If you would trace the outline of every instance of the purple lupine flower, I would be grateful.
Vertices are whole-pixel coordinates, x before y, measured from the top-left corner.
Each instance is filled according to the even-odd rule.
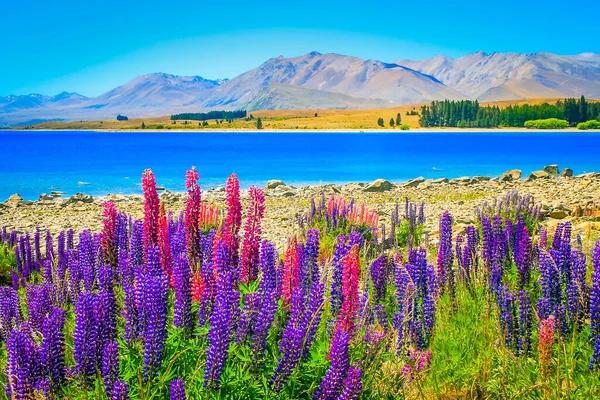
[[[483,242],[482,247],[482,256],[485,267],[489,270],[491,269],[492,261],[493,232],[491,223],[487,215],[481,215],[482,233]]]
[[[8,341],[11,333],[14,328],[19,325],[22,319],[18,293],[16,289],[8,287],[0,287],[0,330],[1,336],[4,341]]]
[[[153,245],[149,245],[147,248],[146,261],[145,265],[145,269],[148,274],[152,276],[159,276],[163,274],[163,272],[160,260],[160,247]]]
[[[172,380],[170,386],[170,400],[186,400],[186,396],[184,386],[184,380],[180,378],[179,378]]]
[[[373,287],[375,296],[375,302],[381,301],[385,299],[387,284],[388,273],[387,268],[387,256],[383,255],[378,258],[372,262],[371,267],[371,278],[373,283]]]
[[[275,392],[279,392],[285,384],[301,358],[303,353],[303,344],[305,329],[301,324],[305,313],[304,296],[304,291],[301,287],[297,287],[293,292],[290,304],[290,318],[283,332],[283,335],[279,346],[280,356],[272,378],[270,382]]]
[[[589,305],[590,309],[590,334],[592,338],[596,337],[600,337],[600,241],[596,241],[592,254],[592,258],[593,272],[591,286],[590,301]]]
[[[529,284],[531,272],[531,262],[532,242],[527,227],[524,226],[518,230],[519,237],[516,238],[516,247],[514,256],[518,274],[518,284],[521,288],[526,286]]]
[[[346,255],[349,252],[350,248],[348,244],[348,237],[340,234],[337,238],[337,243],[335,247],[332,264],[332,268],[333,274],[330,294],[331,296],[331,313],[334,317],[338,315],[343,302],[342,283],[343,260]]]
[[[27,300],[29,312],[29,322],[32,328],[37,331],[41,331],[42,324],[46,316],[52,310],[52,302],[50,296],[52,288],[51,284],[43,284],[38,286],[32,285],[27,285]]]
[[[46,259],[53,260],[54,260],[54,254],[53,243],[51,234],[49,230],[47,230],[46,233]]]
[[[117,380],[114,384],[112,391],[112,396],[111,400],[129,400],[128,388],[128,384],[119,380]]]
[[[94,244],[94,239],[92,233],[86,230],[81,232],[79,236],[78,252],[79,262],[79,267],[81,271],[83,280],[84,288],[88,292],[92,291],[95,285],[96,277],[95,265],[96,259],[96,254]]]
[[[455,293],[455,279],[453,267],[453,262],[454,256],[452,246],[452,218],[449,212],[445,211],[440,218],[439,228],[440,236],[440,241],[437,262],[437,274],[438,280],[437,285],[442,291],[447,288],[448,288],[451,300],[454,301]]]
[[[319,325],[320,324],[321,316],[323,311],[324,291],[324,285],[318,281],[313,283],[311,290],[308,297],[308,307],[301,323],[302,329],[306,329],[306,336],[304,342],[304,349],[303,353],[305,358],[307,358]]]
[[[336,329],[333,337],[329,355],[331,361],[331,365],[323,379],[318,389],[314,394],[313,399],[317,400],[335,400],[341,394],[343,381],[348,372],[349,364],[348,348],[349,346],[349,334],[342,329]]]
[[[131,261],[133,267],[143,264],[144,260],[144,254],[143,235],[144,227],[143,220],[136,220],[133,224],[133,229],[132,234],[130,240],[130,254],[132,258]]]
[[[126,249],[119,249],[118,266],[118,274],[120,281],[123,286],[130,285],[134,285],[135,269],[128,254]]]
[[[38,263],[42,262],[41,247],[41,232],[39,226],[36,226],[36,230],[34,234],[34,242],[35,258]]]
[[[74,343],[74,356],[76,364],[76,371],[80,376],[85,385],[91,384],[91,381],[96,372],[97,358],[97,345],[98,323],[95,310],[97,306],[97,299],[95,294],[82,292],[79,297],[78,301],[75,305],[75,327],[73,335]]]
[[[125,320],[124,337],[126,342],[130,345],[139,338],[139,329],[140,325],[138,319],[137,294],[135,286],[132,284],[123,284],[124,298],[124,303],[123,316]]]
[[[277,300],[275,288],[272,288],[261,294],[260,307],[254,328],[253,341],[253,355],[255,362],[262,359],[264,353],[266,348],[266,342],[270,328],[274,320],[277,309]]]
[[[277,286],[276,259],[277,259],[275,247],[271,242],[264,240],[262,243],[259,264],[261,272],[261,279],[259,285],[258,292],[263,294],[269,291],[275,291]]]
[[[12,399],[33,399],[36,386],[41,377],[41,358],[39,350],[34,340],[26,332],[19,330],[13,330],[6,344],[7,358],[6,375],[7,379],[6,390],[7,398]]]
[[[57,389],[65,381],[65,338],[64,334],[65,314],[65,310],[58,308],[53,308],[52,312],[44,321],[42,328],[42,333],[41,356],[43,366],[49,375],[52,389]]]
[[[144,334],[144,379],[150,379],[157,374],[162,361],[166,336],[167,311],[168,289],[168,280],[167,276],[163,274],[159,262],[158,265],[158,275],[147,274],[146,277],[144,302],[143,306],[146,323]],[[151,253],[151,248],[156,246],[149,245],[148,248],[148,257]]]
[[[256,322],[258,315],[260,304],[260,298],[258,293],[247,293],[244,298],[244,306],[238,326],[235,339],[235,344],[244,343],[249,335],[251,334]]]
[[[177,327],[181,328],[188,332],[192,331],[194,327],[194,318],[192,310],[191,272],[187,257],[183,254],[177,257],[173,272],[175,298],[174,309],[173,324]]]
[[[386,333],[388,330],[388,323],[386,310],[384,305],[380,304],[376,304],[378,305],[375,305],[375,314],[377,322],[379,323]]]
[[[218,273],[217,292],[215,306],[210,321],[211,326],[209,331],[208,338],[209,345],[206,366],[204,376],[204,387],[208,388],[217,389],[220,387],[220,378],[227,356],[233,330],[233,307],[239,307],[234,301],[233,274],[228,268],[227,253],[228,255],[227,244],[224,240],[220,240],[217,246],[216,267]]]
[[[529,355],[531,352],[532,319],[532,310],[529,293],[528,291],[524,290],[518,293],[519,309],[519,336],[517,349],[521,355]]]
[[[99,271],[99,284],[101,291],[97,293],[97,298],[96,317],[98,325],[97,330],[98,339],[97,346],[98,357],[101,357],[104,346],[108,342],[116,339],[117,329],[116,323],[117,309],[115,294],[113,289],[112,268],[110,265],[103,265]]]
[[[354,365],[349,368],[347,376],[344,382],[344,387],[340,395],[336,400],[358,400],[361,394],[362,390],[362,370],[359,363]]]
[[[515,332],[516,315],[515,298],[514,294],[511,294],[507,286],[501,286],[498,290],[498,304],[500,311],[500,322],[505,338],[505,345],[510,348],[513,348],[516,341]]]
[[[102,374],[105,391],[107,398],[112,398],[114,386],[118,380],[119,374],[119,360],[118,343],[115,341],[109,341],[104,347],[102,357]]]
[[[66,246],[67,250],[73,250],[74,248],[74,231],[72,228],[67,231],[67,235]]]
[[[318,282],[320,273],[319,272],[318,260],[319,244],[319,229],[312,229],[307,232],[306,243],[301,254],[302,254],[301,267],[303,288],[304,287],[306,291],[314,282]]]

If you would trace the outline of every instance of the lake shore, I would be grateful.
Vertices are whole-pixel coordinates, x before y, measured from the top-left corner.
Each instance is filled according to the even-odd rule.
[[[375,209],[380,216],[380,221],[388,226],[392,211],[397,201],[402,208],[406,197],[415,202],[425,201],[427,219],[426,228],[433,240],[437,237],[437,221],[443,211],[448,210],[453,216],[459,231],[468,225],[476,222],[475,209],[485,201],[492,201],[515,189],[521,194],[530,193],[540,205],[545,216],[544,223],[551,227],[562,221],[569,220],[573,222],[575,233],[596,237],[600,236],[600,221],[598,217],[581,215],[585,207],[590,211],[595,203],[600,204],[600,173],[590,173],[572,177],[548,177],[520,179],[505,181],[497,178],[477,177],[429,180],[419,178],[400,184],[382,185],[381,189],[367,183],[331,184],[298,187],[270,183],[277,187],[265,189],[266,208],[263,226],[264,237],[275,241],[280,250],[285,244],[285,238],[298,233],[297,216],[308,210],[311,198],[317,198],[323,193],[326,197],[341,195],[362,202]],[[139,195],[113,195],[95,197],[79,194],[66,198],[57,193],[41,197],[38,201],[32,202],[13,199],[0,204],[0,227],[22,231],[34,231],[36,226],[56,232],[72,228],[78,231],[87,227],[96,233],[102,230],[102,202],[114,201],[118,209],[130,213],[137,218],[143,218],[143,197]],[[159,192],[168,209],[178,212],[184,209],[186,194],[166,191]],[[203,201],[224,208],[225,193],[223,188],[205,190],[202,194]],[[247,191],[242,191],[242,203],[245,208],[248,202]]]

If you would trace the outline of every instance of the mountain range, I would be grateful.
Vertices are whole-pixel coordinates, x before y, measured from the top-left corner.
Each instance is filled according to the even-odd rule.
[[[162,73],[156,73],[140,76],[97,97],[88,97],[75,93],[64,92],[52,97],[36,94],[0,97],[0,126],[8,126],[52,120],[83,120],[112,119],[119,113],[132,117],[150,117],[182,112],[196,112],[214,109],[359,109],[392,107],[397,105],[422,103],[437,100],[477,99],[483,101],[518,100],[533,98],[555,98],[584,96],[600,100],[600,55],[591,52],[567,57],[543,52],[530,54],[477,52],[458,58],[451,58],[443,55],[423,60],[398,60],[390,63],[336,54],[323,54],[312,52],[298,57],[286,58],[282,56],[268,60],[261,65],[232,79],[209,80],[198,76],[179,76]]]

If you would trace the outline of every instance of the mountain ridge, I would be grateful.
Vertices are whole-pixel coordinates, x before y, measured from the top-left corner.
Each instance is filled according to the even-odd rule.
[[[438,100],[477,99],[481,101],[517,100],[531,98],[558,98],[584,95],[590,98],[600,98],[600,54],[586,53],[564,56],[545,52],[531,53],[487,53],[480,51],[456,58],[440,55],[422,60],[401,59],[391,62],[314,51],[300,56],[270,58],[260,65],[231,79],[206,79],[200,76],[181,76],[160,72],[139,76],[98,96],[89,97],[73,92],[63,92],[53,96],[37,94],[0,96],[0,126],[43,120],[111,119],[120,114],[136,117],[165,115],[170,113],[241,108],[253,110],[259,107],[274,109],[320,109],[327,108],[338,109],[380,107],[422,103]]]

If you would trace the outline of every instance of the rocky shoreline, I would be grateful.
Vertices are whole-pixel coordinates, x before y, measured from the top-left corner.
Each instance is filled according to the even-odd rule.
[[[600,236],[600,210],[596,211],[596,204],[600,204],[600,173],[588,173],[575,176],[568,167],[560,171],[557,165],[549,165],[523,179],[519,170],[506,171],[501,177],[476,176],[451,179],[425,179],[421,177],[397,184],[381,179],[368,183],[350,183],[343,185],[328,184],[316,186],[293,187],[277,180],[269,181],[265,187],[266,207],[263,231],[265,238],[273,240],[279,248],[284,247],[287,237],[297,232],[296,216],[308,210],[311,197],[341,195],[366,203],[379,213],[381,222],[387,225],[396,202],[402,203],[407,196],[413,202],[425,201],[427,220],[426,227],[434,241],[437,234],[438,218],[444,210],[450,211],[455,221],[455,229],[460,230],[469,224],[476,222],[474,210],[485,201],[500,197],[513,189],[522,194],[530,193],[542,208],[545,224],[551,227],[564,220],[572,220],[575,233],[596,237]],[[36,226],[55,232],[71,228],[77,231],[87,228],[99,233],[102,227],[102,203],[109,200],[115,202],[118,209],[130,213],[137,218],[143,218],[143,197],[139,195],[109,195],[101,197],[94,197],[80,193],[64,199],[59,191],[40,195],[38,201],[25,201],[16,194],[0,204],[0,227],[22,231],[34,231]],[[160,196],[170,210],[179,213],[185,206],[186,194],[161,190]],[[206,190],[202,194],[203,201],[224,207],[225,193],[223,188]],[[248,201],[247,191],[242,191],[242,201],[244,208]]]

